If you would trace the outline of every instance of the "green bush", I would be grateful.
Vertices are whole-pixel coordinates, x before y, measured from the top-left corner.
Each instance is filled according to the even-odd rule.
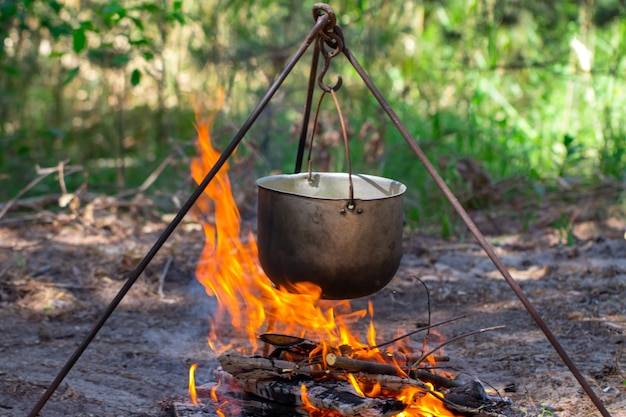
[[[71,4],[34,0],[0,1],[0,122],[0,201],[14,196],[34,175],[34,165],[49,166],[64,160],[88,168],[91,188],[105,192],[139,184],[167,154],[177,151],[192,155],[194,108],[211,108],[210,98],[220,86],[226,90],[226,102],[217,117],[214,138],[223,147],[236,132],[312,26],[311,5],[293,0],[243,2],[239,0],[136,2],[91,1],[79,8]],[[494,182],[518,177],[530,191],[531,183],[554,184],[557,180],[585,184],[626,180],[625,87],[626,23],[624,6],[619,1],[581,2],[523,2],[450,0],[445,2],[403,1],[339,1],[333,4],[349,47],[374,80],[401,119],[456,192],[469,191],[456,166],[465,157],[480,163]],[[340,73],[345,84],[337,93],[350,127],[353,170],[394,177],[410,186],[407,211],[414,219],[440,219],[441,195],[345,59],[335,58],[325,80],[332,82]],[[307,54],[251,130],[238,154],[255,160],[256,175],[293,169],[311,54]],[[331,99],[322,108],[320,139],[316,139],[316,166],[336,170],[346,169],[341,142],[334,139],[341,130]],[[165,186],[176,190],[188,175],[185,166],[179,166]],[[52,182],[32,192],[49,193]],[[110,161],[127,161],[126,169],[107,168],[121,165]]]

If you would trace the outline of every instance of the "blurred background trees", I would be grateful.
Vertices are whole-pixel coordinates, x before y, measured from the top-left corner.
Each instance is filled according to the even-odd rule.
[[[164,196],[178,191],[188,178],[188,156],[194,155],[194,108],[206,113],[215,107],[216,92],[223,88],[226,98],[215,120],[214,137],[218,145],[228,143],[313,24],[311,3],[293,0],[244,0],[80,1],[0,0],[0,202],[13,197],[35,174],[35,166],[50,166],[66,160],[88,171],[90,191],[113,192],[138,185],[170,154],[180,163],[170,165],[158,181],[157,190]],[[481,206],[514,193],[540,198],[549,188],[626,182],[626,6],[622,0],[581,0],[577,1],[461,0],[422,1],[340,0],[332,3],[350,48],[449,183],[471,205]],[[341,73],[345,81],[338,95],[350,126],[352,159],[355,170],[395,178],[410,186],[407,202],[410,219],[417,221],[441,215],[441,198],[419,164],[346,61],[339,56],[329,70],[329,81]],[[264,175],[274,171],[292,172],[310,59],[307,54],[249,133],[237,155],[244,175]],[[331,100],[322,108],[315,167],[343,171],[345,160],[339,141],[340,126]],[[33,193],[48,193],[59,187],[53,180],[42,182]],[[68,178],[68,188],[85,180],[81,178]]]

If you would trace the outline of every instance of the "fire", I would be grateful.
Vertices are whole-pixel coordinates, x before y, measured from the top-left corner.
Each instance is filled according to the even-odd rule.
[[[189,387],[188,389],[189,395],[194,405],[198,405],[197,395],[195,383],[195,369],[196,371],[198,365],[194,363],[195,364],[192,364],[189,370]]]
[[[206,236],[206,242],[196,270],[197,279],[203,284],[208,295],[217,298],[217,308],[211,323],[211,329],[208,339],[209,347],[218,354],[234,347],[243,353],[254,354],[260,351],[258,335],[269,332],[288,334],[322,342],[316,354],[325,357],[329,347],[349,346],[353,352],[359,352],[359,358],[384,360],[380,349],[367,347],[376,346],[376,333],[373,321],[373,307],[370,302],[367,310],[352,311],[348,301],[335,301],[321,300],[321,288],[309,283],[297,283],[298,295],[275,287],[263,272],[258,261],[256,243],[252,231],[242,231],[241,217],[234,200],[228,175],[228,164],[225,164],[208,186],[197,207],[204,216],[201,222]],[[210,132],[212,121],[211,116],[208,120],[197,124],[199,156],[192,161],[191,172],[195,181],[200,183],[221,155],[211,144]],[[402,417],[453,416],[434,395],[422,391],[404,392],[400,398],[408,407],[397,416]],[[311,416],[326,417],[336,417],[338,413],[314,408],[308,399],[304,384],[301,396],[305,408]],[[362,386],[352,377],[352,383],[357,394],[365,396],[385,396],[379,386]],[[365,335],[361,335],[353,326],[367,316],[371,319]],[[215,221],[205,220],[213,213]],[[190,381],[194,373],[190,369]]]
[[[354,389],[357,394],[363,397],[365,397],[365,395],[361,387],[356,379],[353,374],[348,374],[348,379]]]
[[[308,397],[306,386],[303,384],[300,386],[301,390],[301,400],[304,405],[300,406],[300,407],[308,412],[310,417],[343,417],[338,412],[331,410],[327,410],[318,408],[314,406],[311,402]]]
[[[429,383],[425,383],[431,389],[430,393],[425,393],[424,391],[413,388],[407,388],[398,398],[403,401],[403,403],[408,405],[406,409],[395,417],[412,417],[416,416],[431,417],[455,417],[456,415],[447,409],[439,397],[441,394],[435,393],[433,386]]]
[[[221,344],[216,332],[225,319],[230,319],[230,329],[242,330],[253,353],[258,351],[257,335],[266,331],[279,332],[317,339],[333,345],[348,344],[353,347],[366,347],[360,336],[348,327],[368,315],[366,310],[352,312],[347,301],[331,301],[320,300],[321,288],[309,283],[296,283],[299,295],[275,288],[263,272],[258,262],[256,241],[250,230],[242,237],[241,217],[233,197],[228,173],[228,164],[225,164],[206,189],[205,198],[199,204],[200,211],[211,210],[216,220],[214,224],[207,221],[202,221],[206,242],[196,270],[196,275],[210,296],[214,296],[218,303],[216,315],[211,324],[212,331],[209,337],[210,347],[219,354],[233,347],[232,343]],[[201,155],[192,161],[191,172],[196,182],[201,182],[221,154],[210,145],[210,122],[197,124],[198,142]],[[372,325],[367,338],[370,343],[376,338]]]

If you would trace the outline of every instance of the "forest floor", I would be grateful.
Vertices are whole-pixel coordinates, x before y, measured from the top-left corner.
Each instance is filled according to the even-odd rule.
[[[125,278],[152,245],[168,222],[141,204],[115,209],[112,203],[82,219],[62,211],[27,221],[12,213],[0,220],[0,416],[26,416],[123,284]],[[513,401],[517,409],[526,415],[591,416],[600,415],[497,270],[470,237],[443,240],[409,229],[405,235],[405,254],[398,274],[386,288],[372,297],[379,336],[383,341],[427,321],[427,301],[423,286],[415,281],[414,274],[429,288],[432,319],[435,323],[463,315],[469,317],[442,326],[439,331],[449,337],[483,328],[505,324],[505,329],[465,338],[446,346],[453,367],[464,377],[476,377]],[[555,201],[537,206],[534,220],[524,233],[514,209],[471,213],[517,281],[613,416],[626,416],[626,268],[625,211],[614,198],[591,196],[569,203]],[[186,396],[189,365],[199,363],[196,378],[199,383],[210,381],[216,358],[207,345],[208,319],[214,304],[194,278],[194,269],[205,240],[200,226],[190,218],[178,228],[115,311],[41,412],[41,416],[168,416],[172,399]],[[355,300],[354,308],[364,308],[366,299]],[[565,214],[570,223],[559,223]]]

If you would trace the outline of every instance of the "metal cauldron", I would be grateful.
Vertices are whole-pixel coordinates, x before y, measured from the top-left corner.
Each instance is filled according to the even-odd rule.
[[[345,173],[314,173],[309,180],[309,173],[267,176],[256,180],[259,188],[258,211],[258,242],[259,260],[267,276],[278,286],[294,291],[292,283],[308,281],[321,287],[323,299],[351,299],[372,294],[381,289],[389,282],[397,270],[402,256],[402,230],[403,216],[402,197],[407,187],[399,182],[385,178],[367,175],[352,175],[354,200],[349,200],[349,175]]]

